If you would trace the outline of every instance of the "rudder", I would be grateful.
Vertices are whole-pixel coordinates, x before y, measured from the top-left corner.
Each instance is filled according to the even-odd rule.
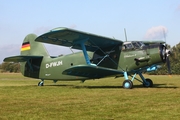
[[[21,52],[21,56],[26,60],[25,62],[21,62],[20,67],[21,65],[21,72],[24,76],[29,77],[35,78],[39,78],[40,69],[41,63],[43,59],[44,56],[49,56],[49,55],[46,49],[43,44],[44,43],[37,42],[34,40],[38,37],[34,34],[31,34],[27,35],[24,39],[23,44],[22,42]]]
[[[31,34],[27,35],[24,39],[24,40],[22,44],[21,51],[21,55],[32,55],[37,56],[35,55],[40,56],[49,56],[49,55],[46,49],[42,43],[38,42],[37,42],[34,40],[38,37],[34,34]]]

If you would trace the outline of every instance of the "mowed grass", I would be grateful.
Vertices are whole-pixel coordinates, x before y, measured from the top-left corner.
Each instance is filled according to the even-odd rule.
[[[154,88],[144,88],[138,81],[134,81],[134,88],[129,90],[130,89],[123,89],[122,86],[123,78],[108,78],[97,80],[84,81],[86,83],[81,83],[78,81],[70,81],[72,82],[61,81],[54,83],[51,81],[45,81],[44,87],[38,87],[37,85],[40,80],[23,77],[21,74],[0,73],[0,120],[17,120],[24,119],[31,120],[48,119],[69,120],[133,120],[150,120],[154,119],[163,120],[167,120],[171,119],[175,120],[179,120],[180,116],[180,76],[150,76],[146,75],[145,77],[153,79],[154,84]]]

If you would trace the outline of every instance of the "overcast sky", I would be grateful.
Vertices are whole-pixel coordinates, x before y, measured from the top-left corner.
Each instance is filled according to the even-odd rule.
[[[164,40],[163,30],[166,34],[166,39],[167,43],[173,46],[180,42],[180,0],[27,0],[0,0],[0,64],[6,56],[19,55],[22,42],[25,36],[30,33],[34,33],[40,35],[54,28],[59,27],[67,27],[104,36],[118,39],[123,41],[125,40],[124,33],[124,27],[126,30],[128,40],[155,40],[159,39]],[[49,45],[47,46],[48,50],[51,55],[66,54],[72,52],[68,49],[62,48],[61,46],[53,47]]]

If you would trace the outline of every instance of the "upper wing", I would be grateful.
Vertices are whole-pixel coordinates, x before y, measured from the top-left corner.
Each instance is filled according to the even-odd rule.
[[[148,41],[142,41],[145,45],[158,44],[156,43],[160,44],[161,43],[162,44],[166,42],[162,40],[155,40],[157,41],[153,40],[152,41],[146,40]]]
[[[43,56],[15,56],[11,57],[8,57],[4,59],[4,62],[24,62],[29,60],[30,59],[36,59],[43,58]]]
[[[116,45],[122,45],[123,42],[122,41],[109,38],[93,34],[83,32],[66,28],[59,27],[61,28],[52,29],[51,31],[40,36],[34,41],[37,41],[52,44],[64,46],[69,47],[71,47],[75,49],[80,49],[81,51],[81,47],[79,43],[80,41],[84,41],[84,45],[85,45],[87,51],[94,51],[100,48],[102,49],[105,48],[112,47]]]
[[[107,68],[100,67],[96,66],[88,65],[77,65],[65,70],[64,72],[63,70],[63,74],[75,76],[87,77],[91,79],[100,78],[111,76],[114,76],[119,75],[124,73],[121,71],[116,70]]]

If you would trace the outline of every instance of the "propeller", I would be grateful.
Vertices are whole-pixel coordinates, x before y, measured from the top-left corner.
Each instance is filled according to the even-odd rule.
[[[169,52],[166,53],[167,58],[166,56],[166,62],[168,70],[168,73],[171,74],[170,62],[169,58],[170,52],[171,51],[165,50]]]
[[[166,34],[165,29],[163,29],[163,33],[165,42],[164,46],[165,50],[165,54],[166,62],[168,70],[168,73],[171,74],[171,70],[169,56],[171,55],[172,51],[169,49],[167,49],[166,38]]]
[[[171,54],[172,53],[170,49],[167,49],[167,45],[166,44],[162,44],[160,45],[160,49],[161,53],[160,51],[161,55],[162,61],[167,64],[168,72],[170,75],[171,73],[170,62],[169,57]]]
[[[171,74],[171,70],[169,57],[171,54],[172,53],[170,49],[167,49],[167,45],[165,45],[165,50],[166,48],[165,54],[166,58],[166,62],[168,70],[168,73]]]

